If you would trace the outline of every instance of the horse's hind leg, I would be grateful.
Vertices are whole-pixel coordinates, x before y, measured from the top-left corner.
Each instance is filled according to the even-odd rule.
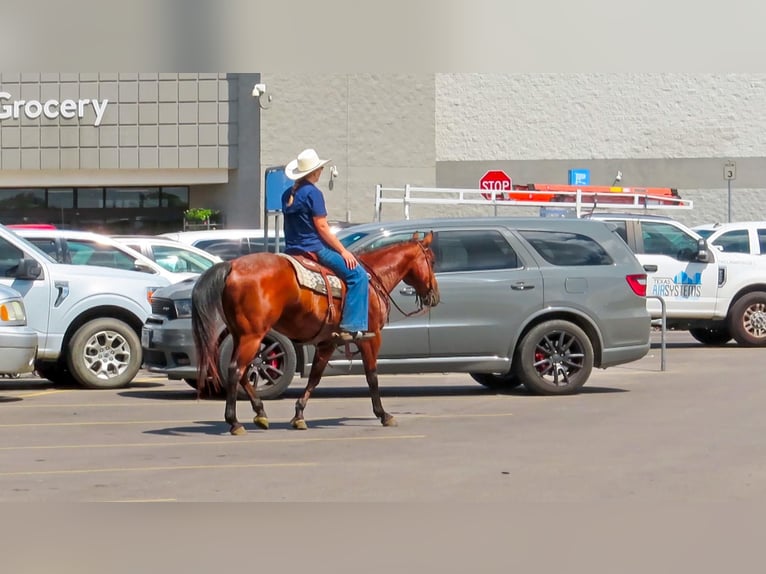
[[[307,426],[304,417],[304,410],[313,391],[319,383],[322,375],[329,359],[334,352],[335,346],[328,343],[319,343],[316,347],[307,385],[301,398],[298,399],[295,404],[295,415],[291,420],[292,427],[299,430],[306,430]]]
[[[253,421],[257,426],[263,429],[269,429],[269,422],[262,400],[257,395],[255,384],[250,384],[248,380],[249,368],[249,362],[259,351],[263,335],[248,335],[242,337],[240,341],[239,352],[239,357],[237,363],[240,372],[239,383],[247,394],[255,414]]]
[[[238,420],[236,414],[237,388],[238,382],[240,378],[240,371],[233,357],[236,353],[237,343],[235,338],[234,345],[235,352],[228,366],[225,386],[226,392],[225,421],[230,424],[230,433],[233,435],[241,435],[247,432],[244,426]]]
[[[377,371],[377,358],[381,342],[380,333],[376,338],[364,341],[360,341],[357,345],[361,353],[364,366],[366,379],[370,392],[373,410],[374,414],[381,422],[383,426],[399,426],[396,420],[391,414],[386,412],[383,408],[379,390]]]

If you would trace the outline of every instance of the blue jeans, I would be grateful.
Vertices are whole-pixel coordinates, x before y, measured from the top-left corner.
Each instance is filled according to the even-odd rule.
[[[316,252],[318,260],[343,280],[347,288],[345,301],[340,322],[340,329],[347,331],[368,331],[368,308],[369,302],[368,279],[367,274],[360,263],[353,269],[348,268],[342,256],[336,251],[330,248],[325,247]]]

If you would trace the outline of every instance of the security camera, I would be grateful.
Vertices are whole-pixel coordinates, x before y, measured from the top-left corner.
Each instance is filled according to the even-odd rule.
[[[620,182],[622,179],[622,172],[618,170],[614,181],[616,182]]]
[[[259,83],[254,85],[252,92],[252,96],[257,98],[259,97],[266,92],[266,85],[263,83]]]

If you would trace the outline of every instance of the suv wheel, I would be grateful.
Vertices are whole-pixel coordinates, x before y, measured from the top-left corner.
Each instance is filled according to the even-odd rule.
[[[729,328],[734,339],[743,346],[766,346],[766,292],[753,292],[745,295],[741,298],[731,307],[729,319]]]
[[[84,387],[98,389],[113,389],[127,386],[139,371],[142,361],[142,351],[139,337],[132,327],[122,321],[111,318],[102,318],[89,321],[80,327],[69,342],[68,367],[74,378]]]
[[[594,359],[593,347],[590,340],[584,331],[573,323],[562,320],[551,320],[536,325],[524,336],[517,350],[512,370],[528,390],[534,393],[544,395],[561,395],[577,393],[586,382],[592,370]]]
[[[256,392],[259,398],[266,400],[275,399],[281,396],[291,383],[295,375],[297,364],[295,349],[291,340],[283,335],[272,330],[266,335],[261,343],[260,351],[251,361],[257,366],[250,374],[250,384],[257,380]],[[233,348],[233,341],[231,336],[227,335],[220,345],[219,366],[224,377],[227,371]],[[242,388],[238,387],[238,399],[247,400],[247,395]],[[184,379],[192,387],[197,389],[197,379]]]
[[[693,328],[688,331],[694,339],[703,344],[716,346],[721,345],[725,345],[732,338],[731,334],[727,328]]]
[[[491,389],[502,390],[511,390],[521,385],[521,382],[514,373],[500,374],[474,373],[470,373],[470,376],[477,382]]]

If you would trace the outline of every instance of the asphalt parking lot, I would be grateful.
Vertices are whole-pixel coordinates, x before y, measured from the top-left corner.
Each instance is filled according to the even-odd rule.
[[[464,375],[381,376],[384,406],[399,419],[397,428],[385,428],[374,418],[363,377],[327,377],[305,411],[310,430],[297,432],[289,427],[294,401],[306,381],[296,381],[285,398],[265,403],[272,427],[266,431],[254,428],[249,402],[238,401],[238,416],[250,432],[242,437],[229,436],[221,400],[200,400],[186,384],[143,372],[129,388],[112,391],[59,388],[37,378],[0,379],[0,501],[336,501],[549,501],[628,500],[661,502],[667,500],[766,500],[766,418],[762,415],[766,401],[766,350],[729,346],[718,348],[700,346],[684,333],[669,333],[665,372],[660,370],[660,349],[656,347],[642,361],[594,373],[581,394],[569,397],[537,397],[518,390],[501,395],[485,389]]]

